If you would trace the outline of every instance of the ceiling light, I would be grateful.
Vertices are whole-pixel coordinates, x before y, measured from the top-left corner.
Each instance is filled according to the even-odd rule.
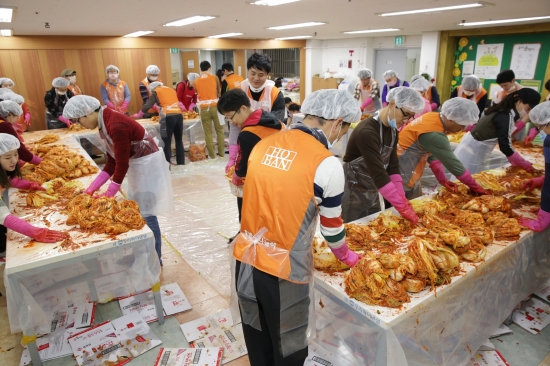
[[[284,40],[301,39],[312,38],[312,36],[293,36],[291,37],[285,37],[279,38],[275,38],[275,40]]]
[[[253,2],[249,3],[252,5],[276,6],[290,3],[299,1],[301,0],[261,0]]]
[[[420,9],[416,10],[404,11],[385,13],[379,13],[375,15],[384,17],[404,15],[424,13],[428,13],[445,11],[452,10],[465,9],[481,7],[485,6],[490,4],[484,3],[479,2],[477,3],[460,5],[443,7],[434,8]]]
[[[12,22],[13,16],[13,15],[15,8],[11,8],[1,7],[0,10],[0,22]]]
[[[288,25],[271,27],[270,27],[266,29],[275,30],[280,30],[296,28],[312,26],[321,25],[327,24],[323,22],[307,22],[305,23],[301,23]]]
[[[13,34],[12,29],[0,29],[0,36],[9,37],[7,36],[12,36]]]
[[[538,20],[550,19],[550,16],[543,16],[541,17],[519,18],[514,19],[496,20],[487,21],[473,22],[466,22],[460,23],[457,25],[466,26],[471,26],[488,25],[505,23],[520,22]]]
[[[225,33],[227,34],[222,34],[210,36],[207,38],[220,38],[233,37],[242,35],[245,33]]]
[[[357,34],[370,33],[385,32],[398,31],[402,29],[394,28],[388,28],[386,29],[378,29],[366,30],[356,31],[352,31],[342,32],[345,34]]]
[[[149,34],[154,33],[154,31],[137,31],[132,33],[124,35],[123,37],[133,38],[138,37],[140,37]]]
[[[183,26],[208,20],[210,20],[216,18],[216,16],[193,16],[191,17],[185,18],[170,22],[164,25],[165,26]]]

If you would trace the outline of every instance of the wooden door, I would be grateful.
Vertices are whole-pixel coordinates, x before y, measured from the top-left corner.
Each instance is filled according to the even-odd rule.
[[[187,80],[187,73],[195,73],[200,74],[199,60],[199,56],[198,51],[189,51],[187,52],[181,52],[182,68],[183,75],[182,76],[182,80]]]

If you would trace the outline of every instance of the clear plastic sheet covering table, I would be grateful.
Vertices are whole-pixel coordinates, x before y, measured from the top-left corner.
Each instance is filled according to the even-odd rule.
[[[38,243],[23,235],[8,230],[6,266],[4,275],[10,328],[12,333],[23,331],[24,336],[31,337],[36,335],[49,333],[54,311],[80,301],[94,301],[105,302],[152,288],[160,287],[160,263],[155,250],[153,234],[146,224],[141,230],[135,230],[116,236],[84,233],[77,231],[69,231],[72,239],[80,248],[66,250],[57,243],[52,244]],[[34,225],[40,227],[49,226],[50,229],[67,231],[72,228],[65,224],[67,215],[44,206],[39,214],[26,211],[26,202],[16,189],[9,189],[9,205],[11,212]],[[87,158],[91,164],[95,164],[85,152],[76,139],[71,136],[67,136],[54,144],[61,144]],[[79,179],[86,188],[96,176],[91,175]]]

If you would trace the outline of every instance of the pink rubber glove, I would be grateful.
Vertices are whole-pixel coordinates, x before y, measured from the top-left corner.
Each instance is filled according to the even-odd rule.
[[[243,186],[244,184],[243,179],[234,173],[233,172],[232,179],[232,183],[236,185],[237,186]]]
[[[101,187],[110,177],[110,175],[106,172],[102,171],[94,180],[90,185],[84,192],[85,194],[89,194],[91,195]]]
[[[367,98],[363,104],[361,106],[361,111],[362,111],[369,105],[373,102],[372,98]]]
[[[31,126],[31,117],[30,113],[26,113],[24,116],[25,122],[28,126]]]
[[[387,102],[383,102],[382,105],[384,107],[388,106],[387,105]]]
[[[329,247],[337,259],[344,263],[352,269],[363,257],[348,248],[346,241],[338,248]]]
[[[515,125],[516,128],[512,134],[512,136],[519,132],[524,128],[526,124],[527,123],[522,120],[519,120]]]
[[[475,127],[475,123],[474,125],[470,125],[466,127],[464,131],[468,132],[472,131]]]
[[[3,224],[5,227],[24,235],[28,236],[39,242],[54,243],[62,240],[68,238],[68,234],[63,232],[55,231],[44,228],[38,228],[17,217],[10,214],[5,219]]]
[[[542,188],[544,183],[544,180],[545,176],[541,176],[541,177],[530,179],[523,184],[522,189],[524,189],[526,191],[531,191],[536,188]]]
[[[125,100],[122,104],[120,108],[122,110],[120,111],[126,112],[128,108],[129,104],[129,103],[130,102]]]
[[[119,190],[121,185],[112,181],[109,185],[107,190],[105,194],[100,196],[110,197],[114,197]]]
[[[196,105],[195,103],[191,103],[188,109],[188,111],[190,111],[194,110],[194,109]]]
[[[384,186],[379,190],[383,197],[392,204],[401,215],[403,217],[407,219],[413,223],[414,226],[418,221],[418,216],[417,216],[408,200],[404,199],[402,195],[398,192],[393,181]]]
[[[108,108],[112,109],[116,109],[115,105],[113,105],[115,104],[109,101],[106,105]]]
[[[512,166],[517,166],[522,168],[528,172],[532,172],[533,171],[533,167],[531,163],[524,159],[518,152],[514,152],[511,156],[507,157],[508,160]]]
[[[393,174],[389,176],[392,182],[393,182],[396,189],[403,197],[405,200],[406,198],[405,193],[404,191],[402,178],[400,174]]]
[[[158,113],[159,112],[159,108],[157,104],[155,104],[152,108]]]
[[[132,115],[132,118],[139,119],[141,119],[144,115],[145,113],[141,110],[137,113]]]
[[[538,133],[538,130],[534,127],[532,128],[531,128],[527,136],[526,136],[524,140],[524,144],[527,145],[531,143],[534,140]]]
[[[35,182],[31,182],[27,180],[15,177],[10,180],[10,182],[11,186],[19,189],[28,190],[38,190],[45,191],[46,189],[39,184]]]
[[[178,102],[178,105],[181,111],[183,112],[187,111],[187,110],[183,104],[182,102]]]
[[[491,193],[482,187],[475,181],[470,172],[466,169],[464,173],[456,178],[458,179],[458,180],[469,187],[473,192],[483,195],[490,195]]]
[[[434,174],[438,182],[447,189],[452,192],[457,192],[458,188],[456,184],[452,182],[447,179],[444,172],[444,168],[442,164],[439,160],[434,160],[429,163],[430,168]]]
[[[225,167],[225,172],[227,173],[231,167],[235,165],[237,156],[238,154],[238,145],[229,145],[229,157],[228,162]]]
[[[438,108],[438,104],[436,103],[431,103],[431,105],[432,111]]]
[[[537,220],[535,220],[524,218],[518,218],[517,220],[519,224],[536,232],[540,232],[547,228],[550,224],[550,213],[540,209],[537,216]]]
[[[59,115],[58,120],[66,124],[68,128],[69,127],[70,127],[72,123],[71,121],[62,116],[60,116]]]
[[[38,165],[44,160],[36,155],[33,155],[33,157],[29,162],[29,163],[34,165]]]

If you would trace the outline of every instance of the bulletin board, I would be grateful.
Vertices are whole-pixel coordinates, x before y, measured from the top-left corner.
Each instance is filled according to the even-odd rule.
[[[525,47],[520,47],[520,45],[529,45],[528,50],[533,47],[535,51],[530,51],[529,56],[536,59],[531,62],[530,66],[534,71],[534,73],[522,73],[526,76],[533,76],[529,79],[530,85],[540,85],[538,92],[542,94],[548,67],[550,54],[550,33],[537,33],[533,34],[502,35],[482,36],[473,36],[459,37],[457,41],[455,53],[455,63],[453,71],[453,78],[451,82],[451,90],[461,85],[464,70],[467,76],[471,71],[472,63],[476,61],[478,46],[485,47],[492,45],[503,44],[504,46],[500,62],[500,69],[505,70],[510,68],[512,64],[512,57],[515,51],[514,63],[517,65],[518,55],[518,49],[523,50],[523,60],[527,56],[525,53]],[[496,79],[482,78],[484,88],[489,92],[492,85],[495,90]],[[522,83],[522,79],[516,74],[518,83]],[[473,73],[477,74],[474,67]],[[536,82],[540,80],[540,84]]]

